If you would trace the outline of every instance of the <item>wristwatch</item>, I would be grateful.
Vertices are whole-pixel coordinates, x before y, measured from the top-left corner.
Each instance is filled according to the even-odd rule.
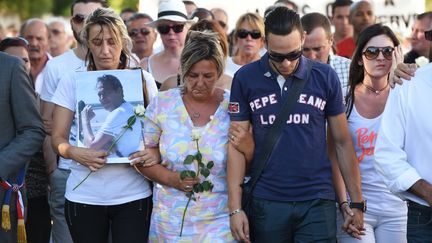
[[[363,212],[366,212],[367,208],[367,205],[366,200],[361,201],[363,202],[350,202],[349,204],[350,208],[354,208],[359,209]]]

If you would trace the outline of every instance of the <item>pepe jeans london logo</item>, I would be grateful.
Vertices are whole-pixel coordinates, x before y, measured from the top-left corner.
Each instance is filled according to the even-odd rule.
[[[374,154],[375,144],[378,134],[373,131],[369,132],[370,131],[366,128],[361,128],[354,131],[357,136],[357,147],[361,149],[361,153],[358,157],[359,164],[361,162],[362,162],[365,157],[366,156],[370,156]]]

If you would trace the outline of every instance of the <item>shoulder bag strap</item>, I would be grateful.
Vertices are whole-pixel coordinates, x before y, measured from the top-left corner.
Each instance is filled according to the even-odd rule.
[[[292,88],[288,91],[287,98],[282,107],[279,113],[276,117],[275,121],[267,133],[264,141],[264,147],[260,157],[257,161],[259,164],[253,174],[252,173],[250,192],[252,192],[261,174],[267,163],[274,148],[282,133],[282,129],[285,127],[287,119],[300,95],[300,94],[308,78],[309,79],[313,63],[311,60],[305,59],[307,62],[307,73],[306,80],[295,78],[293,84]]]

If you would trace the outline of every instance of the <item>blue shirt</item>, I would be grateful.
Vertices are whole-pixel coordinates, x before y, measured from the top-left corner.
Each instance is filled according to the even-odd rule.
[[[326,148],[326,117],[338,115],[344,112],[343,100],[339,80],[336,73],[329,65],[317,62],[313,62],[311,73],[299,98],[287,120],[287,124],[279,140],[276,144],[268,163],[264,169],[253,193],[254,197],[277,201],[302,201],[320,198],[334,200],[335,196],[332,181],[331,163],[328,158]],[[229,110],[232,121],[250,121],[253,127],[253,133],[256,145],[251,170],[256,168],[257,161],[262,151],[265,136],[281,107],[293,82],[293,75],[302,80],[307,78],[307,60],[302,55],[297,69],[285,82],[281,90],[277,80],[277,75],[270,67],[267,53],[260,60],[244,66],[235,74],[232,85]]]

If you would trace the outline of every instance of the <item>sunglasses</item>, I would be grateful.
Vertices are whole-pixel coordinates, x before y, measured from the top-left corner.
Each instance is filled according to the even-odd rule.
[[[82,24],[84,21],[86,17],[87,16],[85,16],[81,14],[77,14],[72,17],[72,21],[76,24]]]
[[[424,32],[425,38],[426,40],[431,41],[432,41],[432,29],[430,30],[428,30]]]
[[[302,54],[302,49],[295,51],[285,54],[276,53],[272,53],[268,52],[269,58],[269,59],[278,63],[280,63],[284,61],[286,59],[289,61],[293,61],[299,58]]]
[[[250,31],[243,29],[241,29],[236,32],[236,36],[241,39],[243,39],[247,38],[248,35],[250,35],[252,39],[257,39],[261,38],[261,32],[258,30],[254,30]]]
[[[149,30],[145,28],[140,28],[142,29],[133,29],[128,33],[130,37],[135,38],[133,37],[137,37],[140,34],[144,36],[146,36],[150,34],[150,30]]]
[[[183,32],[184,26],[185,25],[179,24],[171,26],[167,25],[161,25],[157,27],[157,29],[160,34],[164,34],[164,35],[169,33],[171,29],[175,32],[173,33],[179,33]]]
[[[376,59],[379,55],[380,51],[382,53],[384,58],[388,60],[392,60],[392,56],[394,49],[393,47],[388,46],[386,47],[381,47],[383,48],[377,47],[368,47],[363,53],[363,55],[367,58],[365,59],[371,60]]]

